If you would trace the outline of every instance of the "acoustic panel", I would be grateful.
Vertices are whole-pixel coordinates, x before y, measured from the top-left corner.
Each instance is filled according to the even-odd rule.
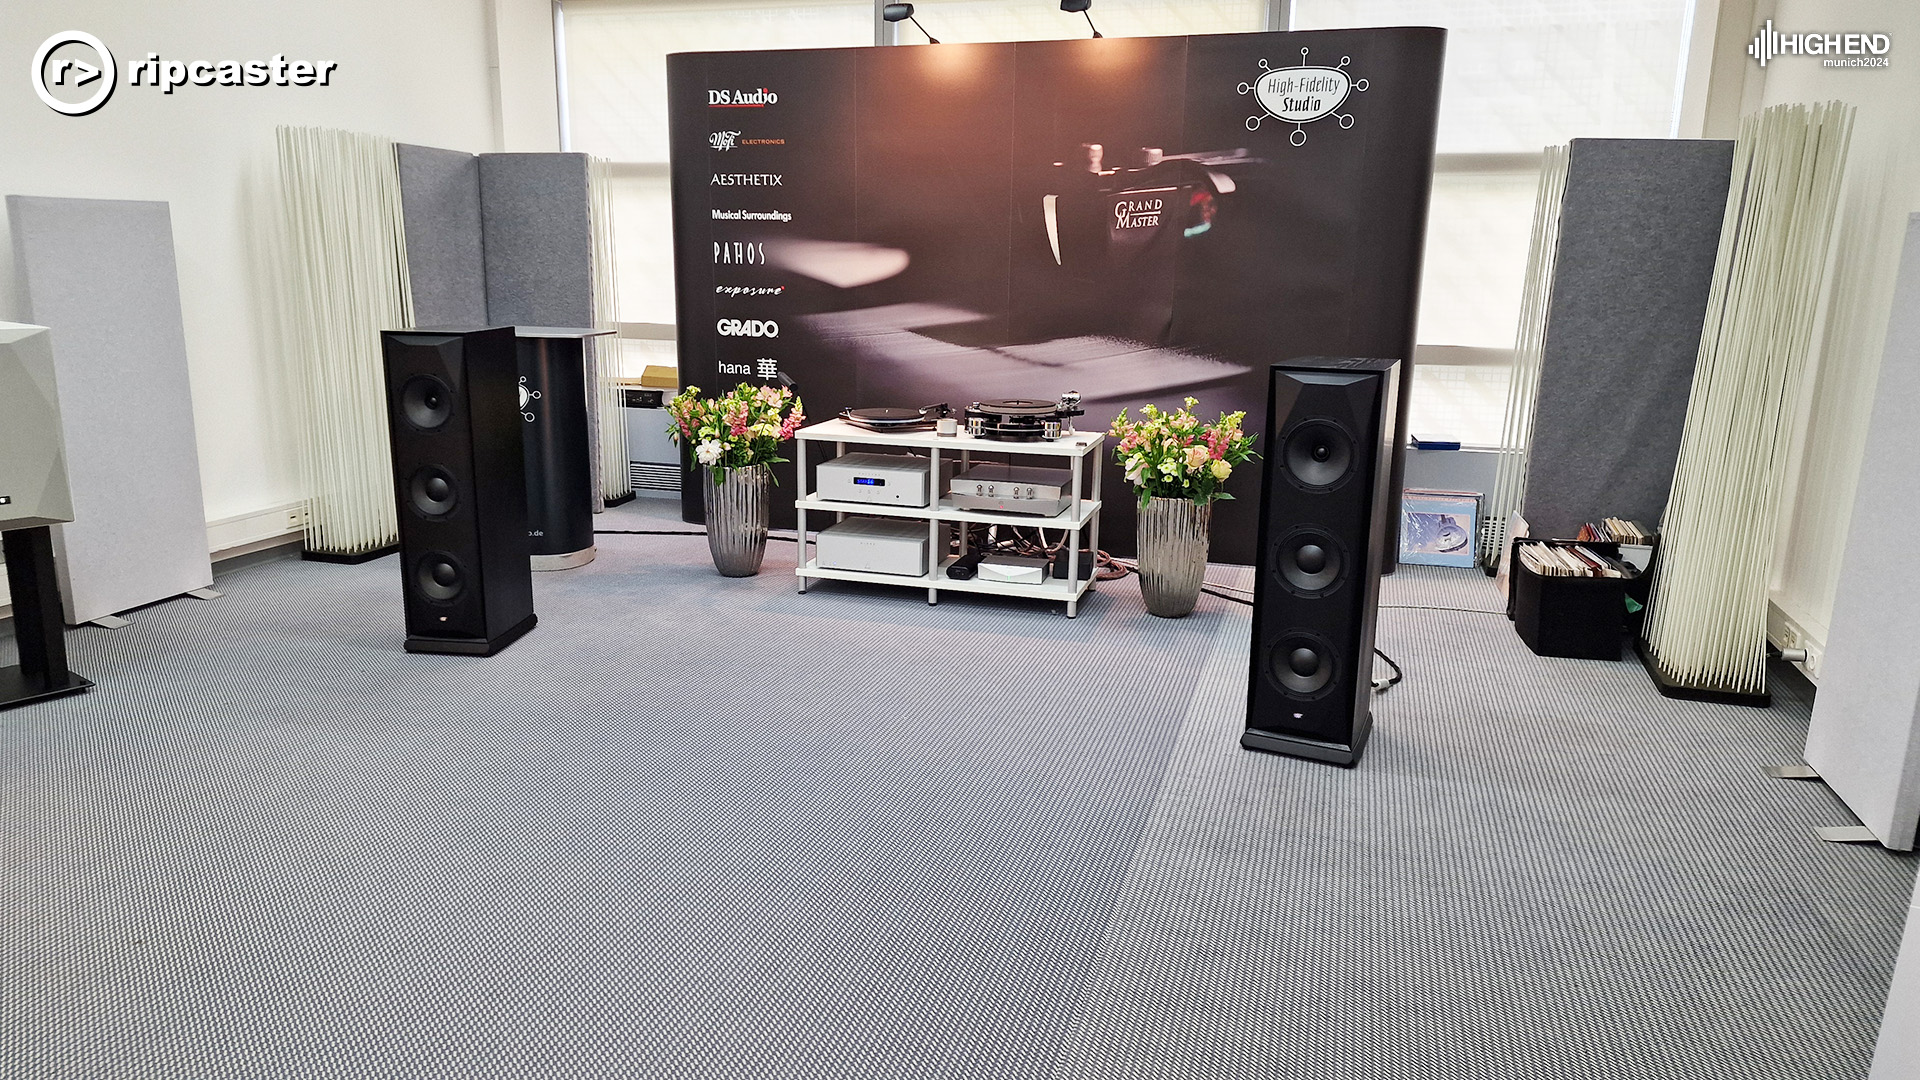
[[[1581,522],[1619,515],[1652,524],[1661,518],[1673,480],[1729,188],[1733,155],[1732,141],[1621,139],[1573,139],[1560,207],[1558,243],[1540,370],[1522,512],[1535,536],[1574,536]]]
[[[1912,850],[1920,817],[1920,651],[1920,578],[1912,569],[1912,509],[1920,499],[1920,428],[1912,423],[1913,402],[1920,401],[1920,213],[1910,218],[1836,595],[1824,663],[1805,746],[1805,759],[1888,848]]]
[[[211,585],[212,578],[170,214],[165,202],[7,196],[23,310],[30,321],[51,328],[75,521],[56,527],[62,597],[69,623],[84,622]]]
[[[592,233],[589,211],[587,158],[585,154],[512,153],[481,155],[478,160],[488,324],[581,327],[593,324]]]
[[[430,326],[471,326],[487,324],[487,291],[484,256],[479,159],[465,152],[399,143],[397,151],[409,274],[417,325]]]

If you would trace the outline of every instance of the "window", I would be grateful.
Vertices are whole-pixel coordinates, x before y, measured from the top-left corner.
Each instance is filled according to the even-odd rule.
[[[1431,24],[1449,29],[1433,192],[1424,266],[1415,385],[1411,403],[1413,430],[1456,436],[1468,444],[1495,445],[1501,436],[1510,352],[1516,330],[1541,149],[1579,137],[1662,138],[1673,130],[1691,0],[1293,0],[1293,29]]]

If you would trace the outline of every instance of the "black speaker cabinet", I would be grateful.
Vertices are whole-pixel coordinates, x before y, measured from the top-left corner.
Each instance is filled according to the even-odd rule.
[[[494,654],[534,627],[526,483],[518,393],[518,361],[514,329],[504,327],[469,331],[390,331],[383,333],[392,453],[395,470],[408,651],[478,655]]]
[[[1313,358],[1273,364],[1271,373],[1254,608],[1248,719],[1241,746],[1349,766],[1358,761],[1371,728],[1372,663],[1379,584],[1388,538],[1395,534],[1390,486],[1398,387],[1397,360]]]

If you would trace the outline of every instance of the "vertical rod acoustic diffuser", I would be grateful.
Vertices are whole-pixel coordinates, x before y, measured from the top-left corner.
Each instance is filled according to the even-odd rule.
[[[635,494],[628,465],[624,404],[618,379],[622,374],[622,348],[618,336],[591,338],[587,344],[591,360],[592,388],[598,396],[599,494],[603,502],[621,502]],[[618,292],[611,168],[609,160],[590,156],[588,168],[592,259],[592,310],[595,329],[615,329],[618,325]]]
[[[1673,486],[1661,531],[1661,545],[1641,650],[1652,676],[1669,696],[1706,697],[1748,704],[1767,702],[1765,639],[1768,583],[1792,425],[1805,376],[1853,119],[1851,106],[1826,104],[1777,106],[1745,119],[1735,147],[1732,180]]]
[[[1553,280],[1558,257],[1561,210],[1570,159],[1570,147],[1563,145],[1545,148],[1537,193],[1501,443],[1494,487],[1489,497],[1480,537],[1480,562],[1489,569],[1497,567],[1509,538],[1509,519],[1524,503],[1532,428],[1540,383]]]
[[[283,234],[281,325],[294,374],[302,476],[309,500],[306,553],[323,558],[351,560],[385,551],[398,541],[380,339],[381,330],[411,328],[413,321],[395,143],[389,139],[339,130],[282,126],[277,131]]]

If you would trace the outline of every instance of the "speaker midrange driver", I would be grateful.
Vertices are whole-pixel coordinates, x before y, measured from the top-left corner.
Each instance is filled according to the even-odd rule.
[[[451,416],[453,396],[451,390],[443,380],[431,374],[416,374],[406,381],[402,390],[402,411],[408,422],[418,430],[432,431],[444,426]]]
[[[1284,470],[1289,479],[1310,491],[1322,492],[1333,490],[1346,481],[1351,474],[1354,460],[1354,442],[1351,433],[1337,423],[1322,418],[1299,423],[1286,436],[1283,452]]]

